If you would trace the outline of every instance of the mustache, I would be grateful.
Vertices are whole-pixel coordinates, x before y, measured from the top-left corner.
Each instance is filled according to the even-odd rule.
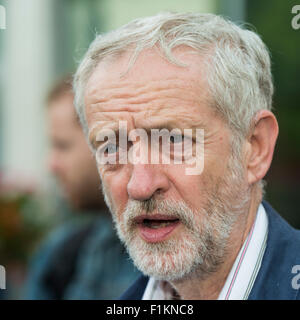
[[[124,220],[124,224],[131,227],[135,225],[134,219],[142,215],[147,214],[150,218],[152,214],[159,213],[173,218],[175,217],[181,221],[188,229],[193,229],[194,221],[194,213],[184,202],[180,202],[172,200],[166,200],[154,199],[153,198],[143,201],[129,200],[125,209],[123,213]]]

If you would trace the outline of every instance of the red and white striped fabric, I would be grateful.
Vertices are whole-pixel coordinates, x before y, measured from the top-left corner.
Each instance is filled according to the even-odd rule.
[[[250,293],[261,264],[262,258],[265,250],[268,230],[268,219],[264,208],[262,204],[260,204],[255,221],[242,247],[228,276],[219,296],[218,300],[246,300]]]

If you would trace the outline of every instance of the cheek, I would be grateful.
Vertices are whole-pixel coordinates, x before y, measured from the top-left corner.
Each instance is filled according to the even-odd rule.
[[[128,197],[127,190],[128,179],[125,175],[118,171],[119,172],[104,172],[100,169],[102,180],[104,184],[106,190],[105,190],[107,194],[110,198],[113,203],[114,208],[117,214],[118,214],[124,211],[128,201]]]
[[[169,178],[171,182],[174,187],[176,193],[175,197],[180,201],[184,201],[190,208],[196,210],[201,209],[205,205],[208,191],[210,190],[212,183],[210,176],[205,171],[205,167],[203,172],[199,175],[187,175],[185,172],[185,167],[177,167],[172,170],[172,172],[169,171]]]
[[[202,193],[203,188],[201,178],[198,177],[200,176],[188,176],[184,175],[179,181],[180,181],[180,185],[177,184],[177,190],[180,190],[181,195],[183,199],[190,208],[197,209],[203,197],[203,191]]]
[[[164,170],[168,180],[171,187],[166,194],[166,198],[173,198],[173,195],[180,200],[186,201],[189,204],[193,204],[199,200],[199,195],[201,198],[201,192],[203,188],[203,184],[202,179],[203,173],[200,175],[188,175],[185,170],[193,166],[179,165],[167,165]]]

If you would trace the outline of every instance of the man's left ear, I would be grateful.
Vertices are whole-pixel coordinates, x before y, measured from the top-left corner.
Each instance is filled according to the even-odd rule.
[[[249,186],[256,182],[264,178],[271,164],[274,150],[276,142],[278,135],[278,124],[276,118],[272,112],[267,110],[261,110],[256,114],[253,126],[251,132],[249,133],[247,147],[247,175]]]

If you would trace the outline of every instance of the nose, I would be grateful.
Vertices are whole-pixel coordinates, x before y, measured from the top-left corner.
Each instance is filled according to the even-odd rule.
[[[143,164],[138,164],[133,166],[131,176],[127,186],[127,191],[130,199],[136,200],[143,201],[151,198],[154,194],[161,194],[166,192],[169,188],[169,181],[166,175],[156,168],[155,169],[155,165]]]

